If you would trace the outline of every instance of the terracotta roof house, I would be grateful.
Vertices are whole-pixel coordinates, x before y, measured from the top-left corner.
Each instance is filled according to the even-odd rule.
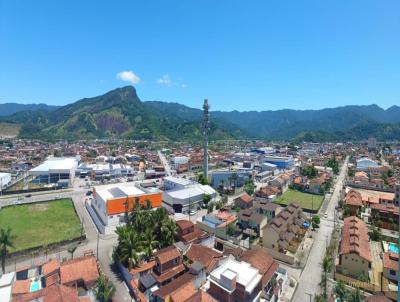
[[[383,258],[383,276],[390,280],[396,282],[398,281],[399,274],[398,267],[399,256],[398,254],[390,253],[384,253]]]
[[[156,252],[154,255],[156,264],[155,265],[152,274],[155,279],[159,285],[164,285],[168,283],[178,276],[183,274],[186,270],[185,266],[182,263],[182,256],[178,249],[174,246],[170,246]]]
[[[272,198],[277,196],[277,195],[281,194],[281,190],[277,187],[272,186],[270,185],[266,185],[268,186],[261,187],[255,194],[256,196],[261,198],[272,199]]]
[[[178,229],[176,238],[186,244],[189,243],[194,242],[198,243],[199,242],[203,239],[207,237],[208,237],[207,233],[201,230],[194,224],[191,221],[187,220],[180,220],[176,222]]]
[[[249,195],[245,192],[243,193],[234,199],[234,203],[236,207],[241,207],[239,208],[244,209],[252,207],[254,198]]]
[[[191,261],[194,262],[200,262],[206,268],[206,272],[209,273],[214,269],[220,259],[222,259],[223,255],[223,254],[205,246],[196,244],[192,244],[188,250],[185,256]]]
[[[345,200],[345,202],[349,209],[350,215],[355,216],[353,215],[357,215],[360,209],[363,205],[362,196],[359,192],[354,190],[350,190],[346,195]]]
[[[355,216],[351,216],[344,219],[344,222],[339,250],[339,263],[337,267],[343,274],[354,276],[358,276],[362,275],[367,276],[369,275],[369,269],[371,268],[372,260],[368,233],[368,229],[364,221]]]
[[[163,286],[159,289],[153,293],[154,301],[159,302],[167,301],[172,294],[177,291],[181,288],[186,286],[186,285],[190,284],[189,287],[194,288],[193,282],[195,278],[195,276],[189,273],[186,273],[178,277],[169,283]]]
[[[29,302],[33,301],[50,302],[81,302],[80,298],[78,297],[78,293],[76,289],[67,286],[56,284],[49,287],[44,288],[35,292],[25,294],[13,297],[12,302]]]
[[[250,263],[253,267],[257,268],[262,276],[262,280],[261,281],[263,289],[267,289],[270,282],[272,278],[277,270],[279,266],[277,262],[273,259],[271,255],[268,254],[268,252],[262,249],[254,249],[250,250],[246,250],[240,258],[243,261]]]
[[[398,229],[398,224],[400,212],[400,207],[395,205],[391,203],[378,203],[376,204],[371,204],[371,215],[373,220],[379,220],[381,224],[380,226],[383,228],[390,229]],[[379,201],[382,202],[382,200]]]
[[[95,256],[87,256],[79,258],[73,259],[62,263],[60,267],[60,274],[61,284],[73,286],[83,282],[86,288],[93,286],[96,280],[99,276],[99,272],[97,262]]]

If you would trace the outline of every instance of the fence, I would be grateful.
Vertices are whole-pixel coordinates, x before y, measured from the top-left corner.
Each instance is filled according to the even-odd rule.
[[[360,281],[351,277],[344,275],[337,271],[335,271],[334,276],[335,280],[340,280],[353,287],[357,287],[360,288],[369,292],[377,292],[381,291],[381,288],[380,287],[368,282]]]
[[[263,247],[256,245],[252,245],[251,249],[264,249],[275,259],[282,261],[291,265],[293,265],[295,262],[295,258],[292,256],[287,255],[275,250]]]

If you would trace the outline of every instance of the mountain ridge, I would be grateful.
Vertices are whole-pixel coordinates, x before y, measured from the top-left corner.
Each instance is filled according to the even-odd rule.
[[[20,137],[33,138],[40,136],[52,139],[60,138],[81,139],[116,137],[138,139],[198,140],[201,136],[200,124],[203,112],[199,109],[193,108],[174,102],[148,101],[142,102],[133,86],[126,86],[109,91],[102,95],[90,98],[84,98],[70,104],[56,108],[50,114],[48,110],[19,111],[0,120],[21,124]],[[400,107],[395,105],[384,109],[375,104],[370,105],[351,105],[332,108],[299,110],[289,109],[258,111],[211,111],[211,139],[227,139],[248,138],[278,140],[289,140],[303,137],[332,139],[337,137],[357,139],[364,138],[366,133],[374,134],[373,128],[382,129],[383,133],[378,133],[378,138],[385,139],[400,138],[397,128],[400,123]]]

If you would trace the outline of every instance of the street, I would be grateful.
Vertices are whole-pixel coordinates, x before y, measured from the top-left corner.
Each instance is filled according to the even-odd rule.
[[[329,201],[326,213],[328,218],[324,218],[322,212],[320,227],[315,236],[315,241],[308,257],[306,265],[300,275],[299,280],[299,285],[293,299],[293,302],[299,302],[312,301],[310,295],[314,296],[316,294],[321,292],[319,284],[321,279],[322,270],[321,265],[330,236],[334,228],[335,208],[338,204],[340,198],[340,194],[343,182],[347,174],[347,166],[349,158],[347,156],[337,178],[334,191],[330,200]]]

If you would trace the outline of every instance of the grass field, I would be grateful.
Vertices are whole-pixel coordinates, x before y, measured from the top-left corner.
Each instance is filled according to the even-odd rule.
[[[322,203],[324,197],[320,195],[317,195],[305,193],[295,190],[288,189],[288,190],[279,197],[277,199],[275,202],[281,205],[287,205],[293,202],[296,202],[300,204],[300,205],[303,209],[314,210],[318,210]]]
[[[10,251],[12,252],[59,242],[65,240],[76,238],[81,235],[81,228],[80,221],[75,212],[73,203],[71,199],[62,199],[54,201],[23,205],[19,205],[6,207],[0,210],[0,228],[11,228],[12,232],[16,237],[14,241],[16,247]]]

